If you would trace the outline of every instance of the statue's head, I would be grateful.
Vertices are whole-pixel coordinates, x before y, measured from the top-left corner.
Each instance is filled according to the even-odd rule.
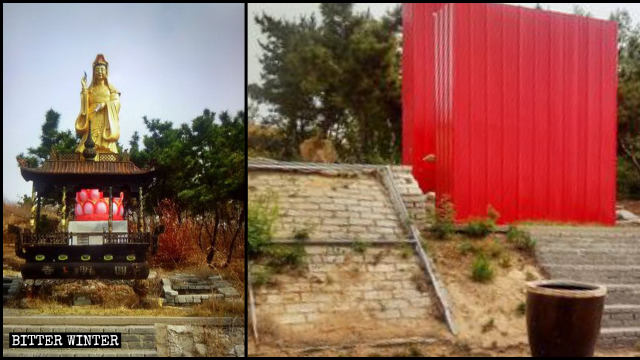
[[[99,80],[106,79],[108,75],[108,63],[105,58],[103,54],[98,54],[95,59],[93,63],[93,78],[94,80],[98,79]]]

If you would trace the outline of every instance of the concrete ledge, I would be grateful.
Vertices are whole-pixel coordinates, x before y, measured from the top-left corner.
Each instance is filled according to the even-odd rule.
[[[3,349],[3,357],[158,357],[156,350],[137,350],[123,349],[119,350],[107,349],[99,349],[99,352],[94,349],[15,349]]]
[[[103,325],[109,326],[118,325],[152,325],[156,323],[178,325],[198,325],[219,326],[244,325],[244,319],[239,317],[155,317],[147,316],[143,317],[131,316],[3,316],[3,325],[90,325],[88,326]]]

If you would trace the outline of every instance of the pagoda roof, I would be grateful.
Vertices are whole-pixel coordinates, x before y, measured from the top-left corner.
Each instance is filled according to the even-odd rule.
[[[138,168],[126,155],[110,154],[98,154],[95,160],[86,160],[78,153],[71,154],[52,154],[40,167],[29,167],[23,162],[19,165],[22,177],[27,181],[33,181],[37,191],[44,191],[53,186],[90,184],[98,186],[121,185],[126,185],[133,189],[152,180],[155,169],[151,168]]]

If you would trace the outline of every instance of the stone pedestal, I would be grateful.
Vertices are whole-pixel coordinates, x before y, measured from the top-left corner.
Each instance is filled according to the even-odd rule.
[[[103,235],[88,235],[92,233],[103,233],[103,231],[108,231],[108,221],[70,221],[68,231],[73,234],[70,245],[103,245]],[[127,220],[123,221],[112,221],[113,226],[112,231],[114,233],[128,233]]]

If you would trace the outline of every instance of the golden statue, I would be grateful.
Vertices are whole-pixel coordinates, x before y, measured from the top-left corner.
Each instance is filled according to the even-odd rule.
[[[82,88],[81,97],[81,111],[77,118],[75,123],[76,133],[83,137],[75,151],[81,153],[85,150],[85,143],[90,127],[91,131],[91,137],[95,145],[95,150],[99,153],[117,153],[116,143],[120,136],[119,115],[120,105],[119,98],[120,94],[113,85],[108,82],[108,63],[102,54],[98,54],[93,64],[93,77],[90,85],[87,89],[86,78],[86,72],[81,81]]]

